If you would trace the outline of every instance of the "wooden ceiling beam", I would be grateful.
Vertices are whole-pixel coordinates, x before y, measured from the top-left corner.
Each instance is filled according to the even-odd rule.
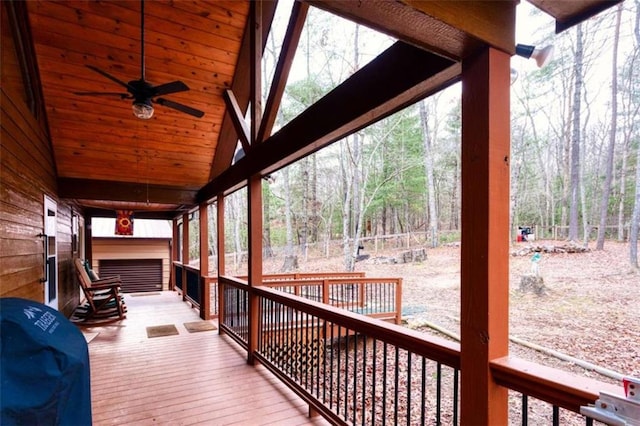
[[[353,1],[333,0],[309,0],[310,4],[339,16],[366,26],[382,33],[454,60],[459,60],[478,50],[482,43],[474,37],[458,29],[448,25],[442,21],[400,1],[376,0]]]
[[[565,1],[533,0],[527,0],[532,4],[554,18],[556,22],[555,29],[556,34],[561,32],[590,18],[619,3],[624,0],[589,0],[573,1],[569,2]]]
[[[58,178],[58,194],[60,198],[91,200],[102,200],[165,204],[194,205],[197,192],[195,189],[137,183],[71,178]]]
[[[248,153],[250,141],[249,129],[238,104],[238,102],[232,90],[228,89],[223,92],[225,102],[227,105],[227,112],[232,121],[237,136],[240,141],[244,151]]]
[[[265,106],[261,124],[256,141],[261,142],[266,138],[270,136],[275,122],[285,88],[293,61],[299,42],[306,18],[309,6],[307,3],[295,2],[293,6],[289,22],[283,41],[279,58],[275,70],[273,79]]]
[[[223,120],[216,148],[216,152],[213,159],[209,180],[219,175],[228,168],[232,161],[238,139],[231,117],[226,113]],[[247,24],[243,37],[235,73],[231,88],[239,104],[241,111],[246,111],[248,105],[250,84],[249,85],[250,33],[249,27]],[[277,2],[274,0],[262,1],[262,48],[264,49],[275,13]]]
[[[264,142],[252,148],[246,156],[200,190],[197,197],[198,202],[207,201],[222,192],[227,192],[245,184],[248,177],[257,173],[264,175],[293,162],[323,147],[412,104],[458,80],[461,72],[460,64],[402,42],[397,42],[384,52],[294,119]]]
[[[264,46],[263,39],[267,36],[263,36],[261,29],[264,23],[262,16],[262,2],[252,1],[250,5],[249,21],[250,37],[249,85],[250,129],[250,143],[255,144],[262,117],[262,62]]]
[[[511,55],[515,55],[515,40],[516,6],[520,0],[500,1],[474,0],[470,1],[454,1],[442,0],[436,1],[402,0],[403,2],[430,17],[462,31],[465,35],[470,36]]]
[[[168,210],[164,211],[156,210],[152,211],[140,210],[134,210],[134,219],[172,220],[178,213],[182,214],[187,210],[178,209],[174,210]],[[108,218],[116,218],[115,210],[90,207],[84,209],[84,215],[87,217],[97,218],[95,217]]]

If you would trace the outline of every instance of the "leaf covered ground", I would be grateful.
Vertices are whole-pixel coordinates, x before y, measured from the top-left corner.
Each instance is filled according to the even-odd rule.
[[[628,265],[628,244],[607,240],[604,251],[595,251],[593,242],[585,253],[543,253],[538,263],[539,274],[544,280],[545,294],[541,296],[520,290],[521,275],[532,273],[532,255],[510,256],[510,297],[509,318],[510,335],[558,351],[625,375],[640,376],[640,273]],[[420,324],[429,321],[459,335],[460,289],[460,249],[459,244],[427,249],[427,261],[399,264],[380,263],[379,259],[397,256],[403,249],[392,249],[375,253],[369,250],[370,258],[356,264],[356,270],[363,271],[370,277],[403,277],[403,315],[410,326],[430,333],[439,334]],[[512,354],[553,367],[616,384],[619,382],[512,342],[509,349]],[[299,270],[305,272],[343,270],[341,256],[326,259],[310,258],[306,261],[300,260]],[[536,246],[561,246],[567,243],[562,241],[535,241]],[[265,272],[278,272],[281,264],[265,262]],[[512,252],[520,251],[530,243],[513,243]]]
[[[607,240],[604,250],[567,253],[562,250],[543,252],[537,262],[538,273],[543,278],[544,294],[520,290],[521,276],[534,273],[533,256],[527,249],[528,243],[514,243],[511,253],[521,253],[509,257],[510,282],[509,313],[510,336],[551,349],[624,375],[640,376],[640,272],[629,267],[628,259],[628,245]],[[371,257],[356,264],[356,270],[366,272],[367,277],[403,277],[403,316],[406,321],[406,326],[443,337],[440,333],[425,325],[432,323],[459,335],[460,293],[460,246],[454,244],[427,250],[427,259],[420,262],[394,264],[385,262],[402,254],[407,249],[365,250]],[[611,384],[620,385],[620,381],[512,342],[509,353],[525,359]],[[310,255],[307,260],[299,259],[299,272],[343,271],[342,257],[337,254],[329,258]],[[534,424],[551,424],[552,413],[549,405],[534,400],[529,402],[529,423]],[[522,417],[520,395],[510,391],[510,423],[519,424]],[[584,425],[584,418],[562,409],[559,422],[565,425]],[[281,272],[282,260],[275,258],[265,262],[265,273]],[[561,241],[535,241],[535,246],[556,247],[566,245]],[[451,419],[443,419],[445,424],[451,424]]]

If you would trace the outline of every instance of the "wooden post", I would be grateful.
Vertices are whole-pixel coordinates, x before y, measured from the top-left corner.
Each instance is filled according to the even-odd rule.
[[[322,290],[323,294],[322,295],[323,299],[323,303],[327,305],[330,304],[330,288],[329,283],[327,279],[324,279],[323,282],[322,286]]]
[[[218,274],[217,280],[218,284],[218,320],[219,324],[224,323],[225,312],[224,305],[225,307],[224,287],[221,283],[220,276],[225,274],[225,238],[224,215],[224,209],[225,199],[223,194],[219,194],[217,197],[217,207],[216,211],[217,215],[217,246],[218,260],[217,264]],[[222,327],[218,327],[219,331],[219,334],[223,334]]]
[[[510,134],[510,55],[488,47],[479,54],[464,60],[462,70],[462,211],[461,280],[461,424],[476,424],[495,425],[508,423],[507,389],[496,384],[492,377],[489,366],[490,361],[508,355],[509,236]]]
[[[170,255],[170,275],[169,290],[175,291],[176,282],[174,262],[178,260],[179,235],[178,228],[178,223],[177,219],[172,219],[172,237]]]
[[[209,274],[209,256],[208,225],[208,203],[201,203],[199,207],[199,217],[200,247],[199,246],[200,255],[200,317],[205,320],[209,320],[211,315],[210,302],[211,302]]]
[[[251,289],[262,284],[262,234],[263,230],[262,215],[262,179],[258,174],[249,178],[248,194],[249,224],[249,251],[248,249],[249,261],[248,268],[250,289],[249,294],[249,340],[248,357],[247,361],[250,365],[255,363],[254,352],[258,347],[259,319],[259,299]]]
[[[395,297],[396,306],[395,307],[396,314],[395,315],[395,323],[399,325],[402,323],[402,288],[403,278],[397,278]]]
[[[248,182],[248,232],[249,248],[248,252],[249,260],[248,268],[249,296],[249,311],[248,364],[254,364],[255,360],[254,353],[258,347],[259,319],[259,298],[253,293],[253,288],[262,284],[262,245],[263,229],[262,216],[263,212],[262,203],[262,177],[256,174],[249,177]],[[250,108],[251,126],[250,133],[252,149],[259,143],[258,135],[262,118],[261,68],[262,58],[262,2],[250,2],[250,72]]]
[[[189,213],[184,213],[182,220],[182,257],[181,261],[183,266],[187,266],[189,263]],[[182,267],[182,296],[184,302],[187,298],[187,271],[185,267]]]

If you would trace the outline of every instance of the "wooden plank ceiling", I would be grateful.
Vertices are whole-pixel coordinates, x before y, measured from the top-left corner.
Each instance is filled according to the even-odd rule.
[[[124,87],[88,67],[95,67],[124,82],[139,80],[141,72],[141,2],[132,0],[110,1],[79,0],[26,2],[58,177],[60,195],[91,209],[153,211],[170,216],[240,182],[247,171],[260,172],[284,165],[313,150],[300,145],[297,152],[269,153],[269,162],[252,160],[252,153],[248,152],[240,172],[228,173],[237,137],[225,108],[224,91],[232,88],[244,111],[248,101],[248,28],[249,1],[189,1],[155,0],[145,2],[144,41],[145,80],[155,86],[177,80],[184,82],[190,90],[161,97],[205,112],[201,119],[156,103],[153,118],[143,121],[133,116],[130,100],[114,96],[79,96],[73,92],[127,92]],[[454,65],[437,68],[410,92],[403,90],[387,95],[398,99],[376,99],[368,94],[360,96],[359,109],[377,109],[380,117],[451,82],[460,72],[459,61],[487,43],[510,53],[514,51],[513,28],[515,2],[431,2],[370,0],[361,2],[312,0],[311,4],[386,33],[445,58]],[[573,1],[529,0],[567,25],[613,4],[609,1],[593,0]],[[317,149],[334,139],[329,133],[337,131],[322,120],[312,120],[311,126],[327,128],[306,129],[313,136],[304,143]],[[263,8],[263,43],[275,9],[275,2],[265,0]],[[352,79],[327,97],[357,91],[362,84]],[[340,134],[356,129],[365,122],[354,117]],[[305,123],[305,116],[289,124],[294,128]],[[320,106],[317,110],[319,115],[335,113]],[[272,140],[279,141],[283,136],[273,135]]]
[[[149,195],[154,195],[158,188],[175,188],[184,198],[208,182],[225,109],[222,93],[232,85],[249,8],[247,2],[171,1],[145,1],[144,38],[145,80],[154,85],[180,80],[189,87],[189,91],[161,97],[204,111],[204,117],[198,118],[155,103],[154,117],[143,121],[133,116],[130,100],[114,96],[77,96],[74,92],[127,92],[125,88],[87,67],[94,66],[124,82],[139,80],[141,71],[141,2],[128,1],[32,1],[27,3],[57,171],[63,187],[77,185],[99,189],[107,199],[118,199],[117,191],[129,192],[121,195],[121,200],[142,201],[145,209]],[[174,203],[182,201],[179,196],[170,196],[162,202],[170,202],[168,208],[175,208]],[[147,207],[155,210],[163,207],[154,198]],[[91,206],[102,206],[105,202],[93,201]]]

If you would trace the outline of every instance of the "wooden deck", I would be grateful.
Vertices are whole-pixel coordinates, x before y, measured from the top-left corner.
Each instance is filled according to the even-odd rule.
[[[189,333],[183,323],[199,321],[198,314],[174,292],[163,292],[143,296],[127,295],[128,319],[101,327],[84,327],[83,331],[90,341],[92,404],[94,425],[184,425],[198,424],[219,425],[287,425],[328,424],[320,417],[309,418],[307,405],[261,366],[254,367],[246,364],[246,357],[237,345],[216,330]],[[147,338],[147,326],[174,324],[180,334],[161,337]]]

